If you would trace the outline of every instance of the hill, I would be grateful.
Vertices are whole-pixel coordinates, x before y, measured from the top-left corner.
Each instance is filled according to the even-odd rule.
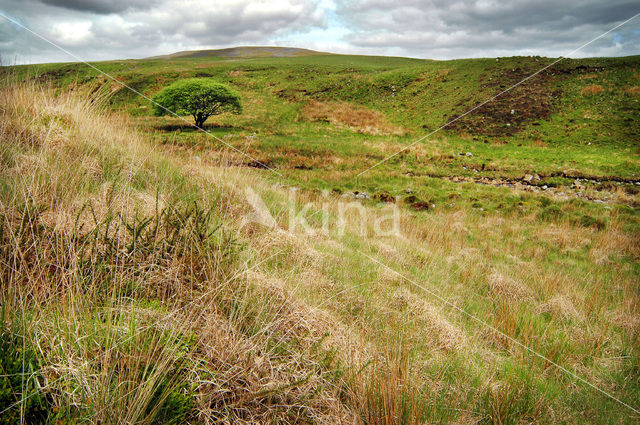
[[[54,64],[6,68],[0,95],[0,161],[1,249],[0,408],[12,413],[9,423],[79,422],[180,423],[426,423],[565,424],[636,423],[640,389],[640,57],[564,60],[460,119],[455,119],[555,60],[537,57],[492,58],[444,61],[348,55],[314,55],[286,57],[257,57],[234,61],[218,56],[102,62],[93,65],[148,97],[179,78],[200,77],[226,84],[242,95],[242,115],[218,115],[205,123],[206,134],[189,126],[190,117],[153,116],[149,101],[83,64]]]
[[[278,57],[310,56],[311,55],[324,55],[328,54],[307,49],[288,47],[264,46],[243,46],[237,47],[220,49],[183,51],[170,54],[146,58],[149,59],[168,59],[191,58],[213,57],[236,58]]]

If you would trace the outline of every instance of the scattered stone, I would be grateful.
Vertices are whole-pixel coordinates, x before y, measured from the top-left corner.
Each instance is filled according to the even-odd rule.
[[[529,183],[533,180],[534,176],[530,174],[525,174],[522,180]]]
[[[369,199],[369,195],[365,192],[354,192],[355,198],[358,199]]]
[[[468,157],[470,157],[474,155],[470,152],[466,152],[466,154],[464,154]]]

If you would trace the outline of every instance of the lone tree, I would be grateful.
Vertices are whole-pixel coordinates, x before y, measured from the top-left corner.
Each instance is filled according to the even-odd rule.
[[[160,116],[174,112],[179,115],[193,115],[196,127],[201,127],[210,116],[226,112],[239,113],[242,109],[239,94],[224,85],[216,83],[204,78],[194,78],[178,81],[166,87],[153,97],[153,107],[155,115]]]

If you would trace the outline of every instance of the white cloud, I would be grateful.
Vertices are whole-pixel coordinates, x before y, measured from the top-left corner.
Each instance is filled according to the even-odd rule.
[[[60,22],[53,25],[51,34],[60,42],[68,46],[80,46],[91,41],[92,37],[91,29],[92,25],[92,21],[80,21],[76,22]]]
[[[149,56],[186,49],[212,48],[243,44],[261,44],[296,33],[303,33],[326,26],[325,15],[314,0],[213,0],[157,0],[146,7],[139,4],[135,7],[126,6],[126,2],[114,3],[111,8],[103,7],[96,1],[69,0],[59,7],[33,0],[9,0],[11,15],[36,32],[87,60],[140,57]],[[55,56],[59,60],[69,60],[62,52],[58,53],[34,40],[33,36],[0,18],[0,36],[7,39],[0,39],[0,45],[5,45],[3,55],[30,55],[37,50],[41,50],[43,61]]]

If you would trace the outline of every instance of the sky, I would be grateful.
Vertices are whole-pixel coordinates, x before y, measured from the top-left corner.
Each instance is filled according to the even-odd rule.
[[[566,56],[572,51],[640,12],[640,1],[618,0],[386,0],[147,0],[0,0],[0,45],[0,58],[3,64],[77,61],[73,57],[40,39],[11,21],[15,21],[86,61],[139,58],[181,51],[257,45],[299,47],[337,53],[387,55],[437,59],[539,55],[551,57]],[[640,55],[640,15],[630,22],[571,55],[571,57]]]

